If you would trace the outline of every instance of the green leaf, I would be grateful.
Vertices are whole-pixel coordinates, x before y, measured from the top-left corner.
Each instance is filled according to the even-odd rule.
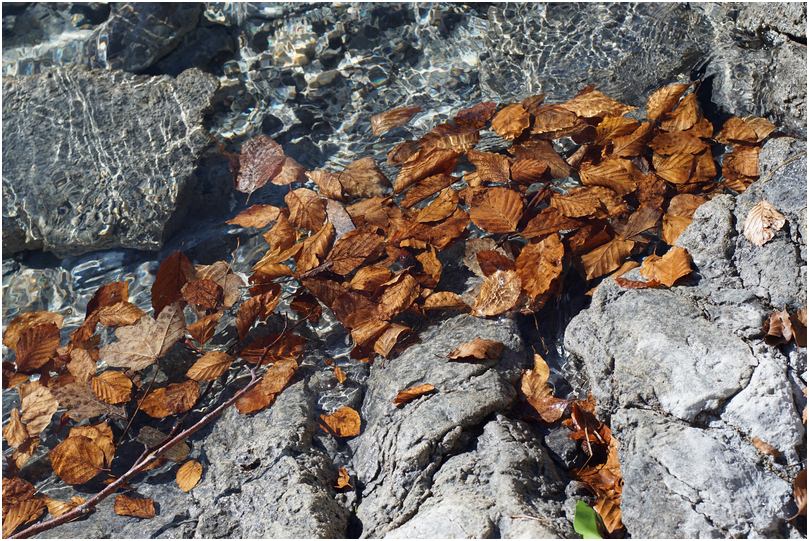
[[[599,524],[600,518],[593,508],[586,504],[585,501],[577,500],[574,519],[574,530],[581,535],[583,539],[602,539],[599,529]]]

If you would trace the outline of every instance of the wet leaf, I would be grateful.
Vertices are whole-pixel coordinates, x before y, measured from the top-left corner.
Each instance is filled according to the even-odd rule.
[[[682,96],[691,84],[687,83],[674,83],[661,88],[653,92],[647,99],[647,118],[651,120],[657,120],[664,114],[670,112],[677,104]]]
[[[29,436],[37,436],[49,425],[52,417],[58,407],[58,403],[49,389],[38,382],[31,382],[20,387],[22,397],[21,404],[22,415],[21,420],[26,427]]]
[[[371,117],[371,129],[374,136],[379,136],[389,131],[394,128],[407,124],[414,115],[422,111],[421,107],[415,106],[407,106],[392,109],[375,115]]]
[[[383,245],[383,239],[374,230],[367,228],[350,231],[336,241],[326,260],[331,263],[331,271],[342,276],[348,275],[373,256],[380,253]]]
[[[58,326],[53,323],[42,323],[23,330],[20,334],[15,344],[16,362],[17,370],[23,372],[33,371],[41,367],[56,355],[56,351],[60,344],[60,335]]]
[[[469,216],[473,223],[485,231],[492,233],[506,233],[515,231],[523,212],[524,206],[521,194],[507,188],[498,187],[485,190],[480,195],[473,198]]]
[[[128,301],[128,283],[124,281],[119,281],[102,285],[97,289],[92,298],[88,303],[86,309],[86,319],[88,319],[95,313],[102,308],[114,305],[118,303]]]
[[[131,396],[132,386],[132,381],[120,371],[109,370],[96,377],[92,378],[91,387],[98,398],[110,404],[119,404],[128,402]]]
[[[332,413],[327,415],[321,415],[320,418],[328,429],[337,436],[347,438],[354,437],[360,434],[361,420],[359,413],[351,407],[346,406],[342,406]]]
[[[286,158],[281,146],[269,137],[265,135],[258,135],[245,142],[242,146],[239,161],[239,168],[235,186],[238,191],[249,194],[264,186],[280,172]]]
[[[782,229],[786,222],[784,215],[782,214],[766,200],[762,200],[752,207],[748,213],[744,223],[743,234],[751,243],[757,246],[762,246],[772,239],[778,230]]]
[[[105,326],[110,327],[114,327],[132,325],[141,319],[145,313],[138,307],[130,302],[123,301],[99,309],[97,313],[100,323]]]
[[[213,314],[208,315],[201,318],[192,324],[188,326],[187,330],[194,340],[201,345],[206,343],[213,337],[217,325],[223,314],[222,310]]]
[[[546,423],[553,423],[559,420],[567,409],[569,401],[553,397],[553,390],[548,383],[550,370],[544,359],[540,355],[534,354],[534,369],[525,371],[521,379],[521,391],[526,400]]]
[[[436,392],[435,387],[431,384],[422,384],[408,388],[399,392],[393,401],[397,408],[401,407],[410,402],[424,395]]]
[[[5,509],[4,508],[2,533],[4,538],[8,538],[12,534],[22,525],[32,522],[40,517],[44,512],[46,508],[44,502],[41,498],[32,498],[27,500],[12,504]]]
[[[305,318],[311,323],[316,323],[319,321],[322,314],[322,309],[316,298],[308,293],[303,292],[296,295],[290,303],[290,308],[298,314],[301,318]]]
[[[271,205],[261,204],[257,204],[249,207],[238,214],[233,218],[227,221],[226,224],[236,225],[241,227],[262,228],[275,221],[281,212],[281,208]]]
[[[156,513],[154,502],[151,498],[143,498],[131,497],[123,494],[119,494],[115,496],[114,507],[114,511],[117,515],[148,519],[154,517]]]
[[[182,465],[177,471],[176,476],[176,483],[182,491],[187,493],[197,485],[201,478],[203,471],[203,467],[201,463],[195,460],[190,460]]]
[[[581,121],[575,113],[558,104],[556,105],[546,105],[538,108],[534,113],[534,122],[531,131],[532,134],[541,135],[550,134],[555,138],[578,125]]]
[[[284,360],[297,361],[303,353],[307,341],[301,336],[288,332],[281,334],[271,333],[255,340],[239,352],[240,356],[249,363],[262,365],[270,363],[275,363]]]
[[[480,129],[484,127],[493,116],[498,105],[494,102],[489,101],[479,103],[471,107],[459,111],[454,118],[455,123],[460,126]]]
[[[334,366],[334,370],[333,370],[336,381],[337,380],[339,384],[343,384],[346,380],[347,377],[344,371],[338,366]]]
[[[573,98],[561,104],[561,106],[573,112],[580,117],[587,118],[611,116],[619,117],[635,109],[634,107],[622,104],[610,98],[599,91],[592,88],[586,88]]]
[[[422,149],[417,152],[404,163],[394,183],[394,193],[400,193],[412,185],[429,177],[437,175],[448,175],[454,169],[459,153],[453,150],[447,149],[436,149],[430,150]]]
[[[491,127],[493,131],[505,139],[512,140],[520,136],[530,125],[530,114],[519,104],[511,104],[502,109],[496,114],[492,120]]]
[[[470,341],[460,345],[449,353],[447,357],[451,360],[467,361],[474,360],[499,360],[504,349],[504,344],[501,342],[478,337]]]
[[[151,417],[161,419],[170,415],[174,415],[187,412],[196,404],[200,394],[199,384],[195,381],[188,380],[181,383],[171,384],[166,387],[156,389],[148,393],[144,398],[141,404],[141,410]]]
[[[80,421],[106,414],[121,417],[125,417],[125,412],[123,408],[110,405],[97,399],[89,384],[85,383],[72,382],[62,385],[51,387],[51,391],[61,407],[67,408],[67,413],[68,417],[76,421]]]
[[[692,271],[691,262],[691,257],[685,249],[678,246],[674,246],[662,257],[653,254],[645,258],[639,272],[644,278],[661,283],[668,287],[673,286],[679,279],[689,275]]]
[[[44,311],[35,311],[21,314],[16,317],[7,325],[3,334],[3,344],[12,349],[14,349],[22,333],[27,330],[42,324],[53,323],[57,328],[61,328],[63,324],[63,317],[56,313]]]
[[[183,286],[181,291],[184,299],[191,305],[200,310],[212,310],[217,308],[221,303],[223,299],[223,288],[213,280],[209,279],[197,279],[187,283]]]
[[[474,304],[473,309],[475,315],[482,316],[493,316],[503,314],[516,306],[521,294],[521,280],[515,271],[498,271],[485,278]]]
[[[151,290],[152,305],[156,317],[167,306],[182,299],[182,287],[189,281],[195,279],[195,270],[189,259],[181,252],[177,251],[170,255],[161,263]]]
[[[807,516],[807,474],[805,468],[798,473],[793,482],[793,495],[798,508],[797,516]]]
[[[102,471],[105,459],[103,452],[93,441],[85,436],[69,436],[50,451],[50,459],[53,470],[66,484],[82,484],[88,482]]]
[[[326,201],[315,192],[307,188],[300,188],[290,192],[285,196],[284,200],[289,210],[289,222],[299,228],[306,229],[313,232],[318,231],[324,224],[326,220]]]
[[[164,355],[184,336],[185,322],[182,310],[178,304],[168,306],[162,310],[157,320],[147,317],[142,317],[137,324],[116,329],[115,333],[118,341],[102,348],[100,352],[101,358],[111,367],[121,367],[133,370],[141,370],[153,364],[156,360]]]
[[[212,381],[218,378],[227,372],[234,360],[231,356],[224,352],[220,351],[209,351],[197,360],[186,373],[187,378],[197,381]]]
[[[273,284],[270,290],[247,300],[240,305],[236,317],[236,326],[239,338],[242,340],[246,337],[250,329],[256,321],[262,321],[267,319],[273,312],[278,305],[280,301],[281,288],[279,284]]]
[[[424,223],[435,222],[440,221],[450,216],[456,210],[459,199],[456,191],[450,188],[447,188],[440,192],[438,196],[429,204],[420,210],[415,218],[417,222]]]

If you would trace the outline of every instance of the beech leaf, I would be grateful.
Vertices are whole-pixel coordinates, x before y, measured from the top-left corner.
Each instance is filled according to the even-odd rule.
[[[346,406],[342,406],[332,413],[327,415],[321,415],[320,418],[328,429],[338,437],[350,438],[360,434],[361,420],[359,413],[351,407]]]
[[[757,246],[762,246],[772,239],[775,235],[786,223],[786,218],[773,206],[767,200],[762,200],[750,209],[744,223],[743,234],[751,243]]]
[[[115,496],[114,507],[114,511],[117,515],[148,519],[154,517],[156,513],[154,502],[151,498],[143,498],[131,497],[123,494],[119,494]]]
[[[203,472],[203,467],[201,463],[195,460],[190,460],[179,467],[176,473],[176,483],[183,492],[188,492],[196,486],[200,480]]]
[[[396,407],[401,407],[421,396],[435,392],[435,387],[431,384],[422,384],[408,388],[399,392],[393,401]]]

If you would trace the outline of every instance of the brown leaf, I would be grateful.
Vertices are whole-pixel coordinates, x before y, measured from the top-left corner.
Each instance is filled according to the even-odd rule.
[[[422,111],[421,107],[415,106],[406,106],[389,110],[375,115],[371,117],[371,129],[374,136],[379,136],[389,131],[394,128],[407,124],[414,115]]]
[[[617,234],[625,239],[631,239],[657,226],[661,216],[660,210],[646,205],[641,205],[638,209],[629,216],[625,223],[618,223],[614,224],[614,228]]]
[[[663,218],[663,239],[668,245],[673,245],[682,233],[692,221],[693,215],[697,208],[708,199],[704,197],[690,194],[681,194],[672,198],[667,211]]]
[[[394,183],[394,193],[400,193],[412,185],[428,177],[438,175],[448,175],[455,167],[459,153],[453,150],[447,149],[433,149],[431,150],[421,149],[403,163],[402,167]]]
[[[632,133],[613,139],[611,146],[611,153],[616,156],[621,157],[633,157],[640,156],[646,147],[646,143],[651,135],[652,130],[652,126],[650,122],[645,122],[636,128]]]
[[[805,468],[798,473],[793,482],[793,495],[798,508],[797,516],[807,516],[807,474]]]
[[[212,310],[217,308],[222,301],[223,295],[223,288],[213,280],[207,279],[198,279],[188,282],[183,286],[181,291],[184,299],[190,304],[200,310]]]
[[[80,421],[106,414],[121,417],[125,417],[125,412],[123,408],[107,404],[97,399],[89,384],[85,383],[72,382],[67,384],[51,387],[50,389],[60,406],[66,408],[68,417],[76,421]]]
[[[105,458],[101,449],[91,440],[85,436],[69,436],[50,451],[50,459],[53,470],[66,484],[82,484],[88,482],[102,471]]]
[[[582,184],[590,186],[601,186],[609,188],[619,195],[625,195],[634,191],[637,187],[633,177],[633,171],[634,167],[630,161],[619,158],[609,158],[596,165],[588,163],[583,165],[580,169],[580,177]]]
[[[271,182],[276,185],[285,186],[297,182],[303,181],[305,172],[305,168],[292,158],[286,157],[283,162],[279,173],[271,179]]]
[[[197,381],[212,381],[223,375],[230,367],[234,359],[226,353],[221,351],[209,351],[197,360],[186,373],[187,378]]]
[[[520,279],[515,271],[498,271],[485,278],[474,304],[474,314],[478,316],[493,316],[502,314],[514,308],[520,298],[521,290]]]
[[[585,271],[585,276],[587,280],[594,279],[609,273],[620,267],[626,257],[628,257],[635,243],[632,241],[622,239],[617,237],[582,256],[581,261]]]
[[[371,157],[366,157],[355,161],[348,165],[338,176],[338,180],[345,193],[354,197],[370,197],[383,195],[390,185],[390,182]]]
[[[389,325],[377,339],[374,344],[374,351],[387,359],[402,334],[411,331],[410,327],[400,324],[394,323]]]
[[[124,373],[117,371],[109,370],[96,377],[92,378],[91,386],[93,391],[99,399],[110,404],[121,404],[129,401],[131,394],[132,386],[132,382]]]
[[[123,494],[119,494],[115,496],[114,507],[114,512],[118,515],[149,519],[154,517],[156,513],[154,502],[151,498],[141,498],[131,497]]]
[[[342,489],[347,487],[351,487],[350,480],[350,476],[346,468],[341,466],[338,471],[338,475],[337,480],[335,486],[336,489]]]
[[[493,116],[498,105],[494,102],[489,101],[479,103],[471,107],[459,111],[454,118],[455,123],[460,126],[480,129],[484,127]]]
[[[546,207],[527,223],[525,227],[519,232],[521,236],[527,239],[539,238],[554,233],[578,228],[582,225],[581,221],[564,216],[557,208],[551,207]]]
[[[238,214],[233,218],[225,223],[244,227],[261,228],[278,219],[281,209],[273,205],[257,204],[249,207]]]
[[[306,173],[307,177],[314,182],[318,189],[319,194],[327,198],[338,201],[344,200],[343,191],[343,185],[340,183],[339,174],[324,170],[314,170]]]
[[[137,441],[145,445],[147,449],[155,449],[162,445],[169,439],[169,435],[151,427],[147,426],[142,426],[137,436]],[[191,451],[190,447],[183,441],[181,441],[168,449],[163,456],[169,460],[177,463],[182,462],[187,458]]]
[[[607,116],[600,121],[596,128],[595,144],[600,145],[606,145],[615,138],[633,134],[640,124],[637,120],[621,116]]]
[[[116,329],[117,342],[107,345],[100,350],[100,357],[111,367],[122,367],[137,371],[152,365],[159,358],[166,354],[176,342],[184,336],[185,326],[184,316],[179,304],[173,304],[162,310],[157,320],[147,317],[142,317],[137,324]]]
[[[763,454],[773,456],[771,457],[777,458],[781,456],[780,451],[768,443],[761,439],[757,437],[753,437],[752,442],[758,451]]]
[[[441,221],[451,215],[457,207],[459,199],[456,191],[450,188],[446,188],[428,205],[421,209],[416,216],[416,222],[425,223]]]
[[[4,538],[8,538],[12,534],[21,526],[37,519],[45,512],[45,504],[41,498],[32,498],[20,502],[9,505],[3,512],[3,520],[2,533]]]
[[[27,384],[23,384],[20,388],[22,417],[21,420],[26,427],[28,434],[33,437],[39,435],[50,423],[52,417],[58,407],[58,403],[49,389],[38,382],[32,382]]]
[[[653,155],[653,164],[656,174],[660,177],[675,184],[684,184],[690,181],[695,170],[696,162],[694,155],[682,153],[684,154],[676,154],[666,157],[656,154]]]
[[[59,329],[55,323],[40,323],[22,331],[14,346],[16,357],[16,366],[18,371],[25,372],[33,371],[41,367],[56,355],[56,351],[60,344],[60,334]]]
[[[262,365],[270,363],[276,363],[280,361],[297,361],[303,353],[307,341],[301,336],[288,332],[281,334],[271,333],[255,340],[240,351],[239,355],[249,363]]]
[[[195,460],[190,460],[178,468],[176,475],[176,483],[182,491],[187,493],[197,485],[201,478],[203,471],[203,467],[201,463]]]
[[[394,279],[396,281],[384,290],[380,300],[380,304],[381,310],[379,315],[381,319],[389,320],[408,308],[418,297],[420,290],[418,283],[410,274],[405,273]]]
[[[473,198],[469,218],[480,228],[491,233],[505,233],[515,231],[523,212],[524,205],[520,194],[507,188],[499,187],[485,190],[482,194]]]
[[[622,104],[608,97],[599,91],[591,88],[586,88],[573,98],[561,104],[561,106],[575,113],[580,117],[585,118],[613,116],[621,116],[635,109],[634,107]]]
[[[512,140],[520,136],[530,125],[530,114],[519,104],[511,104],[502,109],[496,114],[492,120],[491,127],[493,131],[505,139]]]
[[[566,411],[569,401],[554,397],[552,388],[548,383],[550,370],[544,359],[540,355],[534,354],[534,369],[525,371],[522,375],[520,389],[526,400],[546,423],[553,423],[559,420]]]
[[[652,140],[649,146],[654,152],[663,156],[668,156],[676,154],[699,154],[709,147],[699,138],[691,134],[684,132],[661,132]]]
[[[131,325],[140,320],[144,313],[140,308],[129,302],[123,301],[100,308],[97,313],[100,323],[105,326],[110,327],[114,327]]]
[[[731,117],[726,121],[721,130],[715,137],[716,141],[726,144],[735,143],[747,143],[754,144],[759,143],[765,139],[775,128],[773,124],[764,118],[758,117],[749,117],[745,118]]]
[[[239,168],[235,186],[238,191],[249,194],[262,187],[280,172],[285,160],[284,152],[281,146],[269,137],[265,135],[256,135],[242,145],[239,161]]]
[[[435,292],[425,299],[423,307],[426,310],[455,310],[468,311],[469,307],[457,293],[447,292]]]
[[[298,228],[306,229],[313,232],[320,230],[326,220],[326,201],[315,192],[307,188],[299,188],[290,192],[285,196],[284,200],[290,212],[289,221]]]
[[[480,135],[478,130],[449,124],[439,124],[421,138],[422,149],[428,151],[436,149],[447,149],[462,153],[469,151],[480,141]]]
[[[11,410],[9,420],[3,428],[3,436],[4,438],[12,448],[16,448],[23,444],[29,438],[29,434],[25,426],[22,422],[20,416],[19,409],[15,408]]]
[[[290,308],[302,317],[307,319],[311,323],[316,323],[319,321],[322,314],[322,309],[318,301],[314,296],[304,292],[296,294],[290,304]]]
[[[330,271],[343,276],[348,275],[373,256],[381,252],[383,240],[372,228],[361,228],[347,233],[336,241],[326,260],[331,263]]]
[[[467,153],[467,158],[476,168],[475,172],[479,182],[489,182],[504,183],[510,181],[510,165],[508,157],[504,155],[490,152],[483,152],[470,149]]]
[[[653,254],[645,258],[640,269],[640,274],[646,279],[659,282],[669,287],[673,286],[679,279],[692,273],[691,262],[691,257],[685,249],[678,246],[674,246],[662,257]]]
[[[530,159],[542,161],[546,163],[553,178],[564,178],[570,176],[573,170],[569,164],[557,153],[552,144],[548,141],[537,139],[529,139],[515,144],[508,148],[507,151],[517,159]]]
[[[759,156],[760,148],[756,147],[750,147],[739,145],[734,145],[732,152],[724,156],[722,166],[724,176],[733,179],[746,177],[751,179],[759,176]]]
[[[541,181],[549,169],[548,163],[543,160],[539,160],[531,158],[517,158],[511,164],[510,169],[512,181],[526,185]]]
[[[532,134],[541,135],[549,134],[556,138],[558,134],[563,133],[578,125],[581,121],[575,113],[558,104],[556,105],[546,105],[538,108],[534,114],[534,122],[531,131]]]
[[[320,415],[321,419],[332,433],[339,437],[346,437],[344,438],[354,437],[360,434],[361,420],[359,413],[351,407],[346,406],[342,406],[332,413],[327,415]]]
[[[423,384],[408,388],[399,392],[393,401],[397,408],[401,407],[406,404],[424,395],[436,392],[435,387],[431,384]]]
[[[176,251],[170,255],[161,263],[151,290],[152,304],[155,316],[159,315],[164,308],[182,298],[182,287],[189,281],[193,280],[195,276],[195,270],[190,261],[182,252]]]
[[[58,517],[66,513],[71,511],[80,505],[85,503],[86,499],[78,496],[73,496],[70,501],[63,501],[45,497],[43,501],[47,507],[49,513],[55,517]]]
[[[7,325],[3,335],[3,344],[12,349],[14,349],[22,333],[27,330],[42,324],[53,323],[57,328],[61,328],[63,324],[63,317],[56,313],[44,311],[35,311],[23,313],[16,317]]]
[[[246,337],[250,329],[257,320],[266,320],[272,313],[280,302],[281,284],[273,284],[269,290],[259,295],[252,297],[240,305],[236,317],[236,326],[239,338],[242,340]]]
[[[516,271],[523,289],[531,300],[537,310],[544,302],[543,297],[555,292],[563,269],[564,247],[558,234],[553,234],[548,236],[540,242],[526,245],[522,250],[516,260]]]
[[[499,360],[504,349],[504,343],[477,337],[471,341],[462,344],[450,352],[447,357],[451,360],[459,360],[463,361],[476,360]]]
[[[647,118],[651,120],[656,120],[673,109],[681,97],[691,84],[687,83],[674,83],[656,90],[647,98]]]
[[[334,375],[339,384],[343,384],[346,380],[347,377],[345,373],[340,367],[335,365],[334,368]]]
[[[88,438],[101,450],[104,456],[104,464],[109,467],[115,455],[115,449],[113,441],[113,434],[110,426],[105,422],[94,425],[85,425],[71,428],[68,437],[81,436]]]
[[[211,339],[215,332],[217,324],[224,314],[220,311],[203,317],[187,327],[188,332],[195,341],[201,345],[205,344]]]
[[[102,285],[95,291],[94,295],[87,305],[86,310],[86,319],[88,319],[96,312],[100,309],[109,306],[122,302],[128,301],[128,282],[120,281]]]
[[[623,199],[610,189],[600,186],[573,188],[566,195],[554,194],[551,198],[550,207],[557,209],[562,215],[571,218],[614,216],[626,212],[627,206]]]
[[[695,93],[691,93],[680,100],[677,107],[673,112],[664,114],[660,124],[661,129],[665,131],[681,131],[690,129],[697,123],[701,116],[699,110],[697,102],[697,97]]]
[[[782,214],[766,200],[762,200],[752,207],[748,213],[744,223],[743,234],[751,243],[757,246],[762,246],[772,239],[775,235],[785,224],[786,220],[783,214]]]
[[[200,394],[199,384],[195,381],[187,380],[181,383],[171,384],[166,387],[156,389],[148,393],[144,398],[141,404],[141,410],[151,417],[161,419],[171,415],[183,413],[190,410],[196,403]]]
[[[498,270],[505,271],[511,271],[515,270],[515,263],[513,259],[504,255],[500,252],[495,250],[482,250],[477,252],[477,258],[480,270],[484,276],[489,276]]]

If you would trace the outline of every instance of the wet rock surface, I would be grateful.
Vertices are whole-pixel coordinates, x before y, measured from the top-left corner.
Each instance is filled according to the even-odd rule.
[[[805,405],[806,349],[765,345],[761,325],[771,311],[804,306],[806,295],[806,257],[804,236],[806,219],[806,143],[783,137],[765,144],[761,156],[761,179],[738,197],[720,196],[698,208],[692,223],[676,242],[691,253],[698,274],[693,284],[662,290],[625,290],[609,279],[602,283],[594,295],[592,305],[573,319],[566,330],[565,347],[583,362],[602,415],[608,419],[618,440],[625,483],[622,509],[627,530],[638,537],[671,537],[786,536],[791,531],[787,521],[795,512],[790,481],[806,449],[805,428],[800,417]],[[768,244],[756,248],[741,233],[747,213],[760,199],[767,199],[784,213],[789,223]],[[756,451],[753,438],[769,443],[783,455],[777,461]],[[648,512],[650,508],[673,509],[662,518]]]

